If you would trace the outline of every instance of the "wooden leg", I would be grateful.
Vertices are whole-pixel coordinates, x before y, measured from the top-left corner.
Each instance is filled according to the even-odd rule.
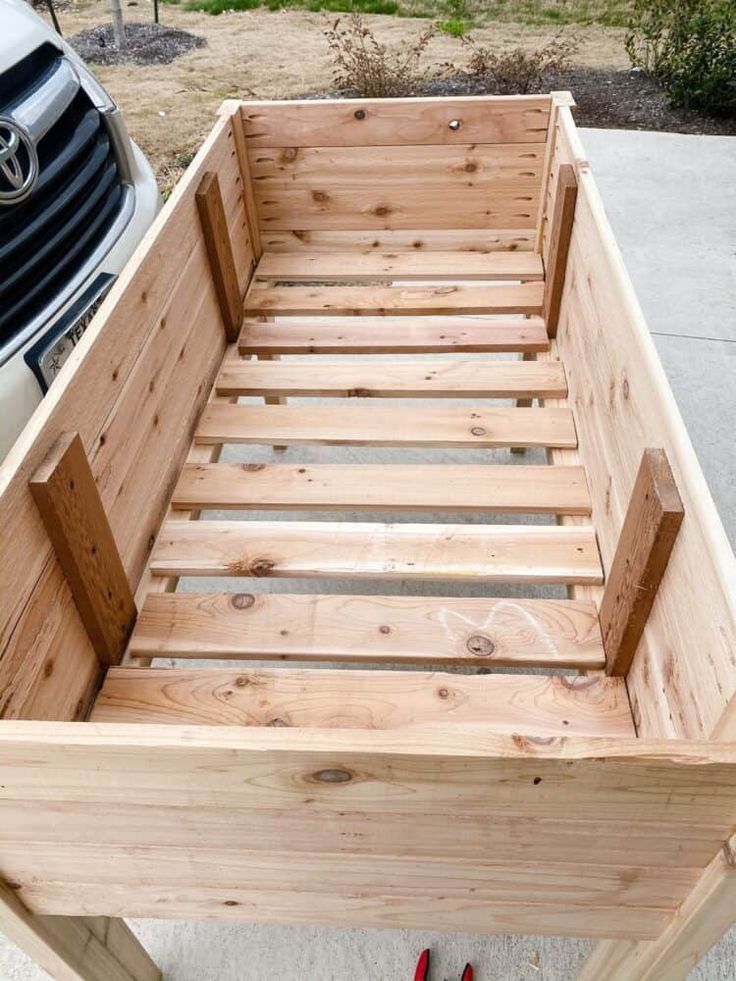
[[[280,405],[287,404],[287,400],[286,397],[276,396],[264,396],[264,403],[268,405]],[[258,360],[272,361],[276,360],[280,360],[280,355],[260,354],[256,356]],[[288,446],[274,445],[273,448],[276,451],[285,451]]]
[[[702,957],[727,931],[736,921],[736,835],[734,835],[705,870],[698,882],[659,938],[653,941],[603,941],[597,944],[576,981],[680,981],[684,980]]]
[[[516,407],[531,407],[533,399],[529,398],[520,398],[516,400]],[[522,361],[536,361],[536,353],[532,352],[523,352],[522,357]],[[525,447],[511,447],[511,453],[522,453],[525,451]]]
[[[0,881],[0,932],[21,949],[56,981],[156,981],[160,981],[161,974],[140,943],[122,919],[98,917],[52,916],[31,913],[7,885]]]

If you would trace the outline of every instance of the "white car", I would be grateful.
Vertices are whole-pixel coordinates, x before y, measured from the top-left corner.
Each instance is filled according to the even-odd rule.
[[[143,236],[161,205],[154,174],[139,148],[129,139],[118,107],[70,47],[22,0],[0,0],[0,460],[4,457],[58,373],[106,293]]]

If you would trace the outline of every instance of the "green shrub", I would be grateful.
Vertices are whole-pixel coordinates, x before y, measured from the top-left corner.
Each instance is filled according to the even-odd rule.
[[[736,114],[736,3],[732,0],[634,0],[634,12],[626,42],[626,49],[633,64],[660,79],[667,89],[670,100],[674,105],[702,109],[715,113]]]
[[[471,54],[466,69],[468,74],[482,79],[488,90],[496,94],[525,94],[538,90],[541,85],[544,72],[551,70],[562,70],[568,68],[572,57],[580,45],[575,37],[558,37],[538,49],[527,51],[521,48],[512,49],[498,55],[489,48],[476,42],[472,37],[465,37],[462,42]]]
[[[467,30],[467,26],[464,20],[449,19],[445,21],[439,22],[438,26],[440,30],[454,37],[459,38],[464,36]]]

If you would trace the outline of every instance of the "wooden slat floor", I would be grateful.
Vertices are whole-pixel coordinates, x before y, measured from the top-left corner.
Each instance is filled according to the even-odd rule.
[[[194,432],[194,450],[173,491],[172,510],[153,549],[149,568],[150,586],[129,644],[129,664],[108,672],[92,720],[269,726],[401,728],[469,724],[536,735],[633,735],[632,717],[623,681],[597,677],[499,674],[498,669],[598,672],[606,663],[595,602],[540,595],[539,588],[602,584],[603,579],[585,471],[576,458],[577,435],[563,366],[552,357],[533,358],[550,347],[541,313],[544,269],[533,252],[451,253],[303,253],[265,253],[244,301],[245,317],[236,355],[226,360]],[[311,593],[238,585],[230,592],[206,591],[209,576],[247,580],[302,580]],[[564,454],[565,465],[530,463],[504,452],[528,446]],[[427,453],[427,462],[375,463],[373,446]],[[212,670],[208,661],[316,663],[319,669],[251,667]],[[274,512],[274,519],[208,518],[207,509]],[[240,443],[239,462],[219,463],[201,454]],[[306,447],[331,446],[329,462],[318,461],[298,462]],[[468,463],[437,462],[436,451],[449,449],[472,453]],[[566,524],[512,523],[516,514],[546,514]],[[326,520],[285,520],[278,512],[331,512]],[[181,576],[197,577],[205,591],[170,591]],[[181,659],[192,666],[172,668],[138,666],[163,658]],[[335,579],[356,584],[354,593],[319,591]],[[387,522],[354,520],[359,511],[386,511]],[[392,583],[410,590],[408,595],[376,591]],[[498,353],[523,353],[524,361],[488,358]],[[412,583],[435,583],[440,595],[425,593]],[[264,453],[263,446],[289,450],[287,456]],[[439,668],[464,668],[465,674],[436,673]],[[328,670],[329,664],[343,662],[352,670]],[[409,515],[420,511],[429,516],[420,524]],[[398,407],[376,399],[405,399]],[[484,516],[502,514],[499,525]],[[361,581],[374,587],[361,595]]]

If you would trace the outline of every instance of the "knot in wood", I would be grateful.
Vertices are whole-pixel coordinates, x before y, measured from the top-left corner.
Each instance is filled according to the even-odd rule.
[[[254,605],[255,601],[255,595],[244,593],[239,593],[231,595],[230,602],[232,607],[238,610],[244,610]]]
[[[354,112],[354,118],[358,120],[364,120],[366,117],[366,113],[364,109],[359,109]]]
[[[324,783],[346,783],[351,781],[353,777],[351,773],[345,770],[339,769],[326,769],[315,772],[312,776],[312,779]]]
[[[485,657],[492,655],[495,650],[495,644],[489,638],[479,634],[469,636],[466,645],[469,652],[476,656]]]
[[[486,435],[486,429],[480,426],[476,426],[471,429],[471,434],[475,436],[482,436]]]
[[[265,464],[260,464],[251,463],[247,464],[243,464],[242,469],[247,472],[257,472],[265,469]]]
[[[260,558],[255,560],[250,564],[249,571],[255,577],[266,577],[271,574],[276,564],[274,561],[266,558]]]

